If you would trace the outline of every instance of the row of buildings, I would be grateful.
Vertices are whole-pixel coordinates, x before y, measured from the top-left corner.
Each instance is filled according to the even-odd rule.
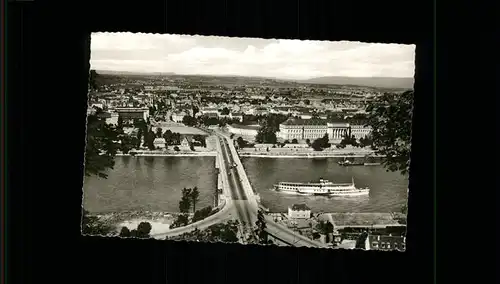
[[[404,251],[406,248],[406,236],[388,234],[384,235],[378,234],[368,234],[362,247],[367,250],[395,250]],[[299,204],[294,204],[288,208],[288,212],[287,216],[289,220],[295,221],[300,220],[309,220],[312,216],[311,210],[304,202]],[[356,241],[349,242],[348,240],[342,241],[339,233],[335,230],[333,234],[333,238],[329,238],[339,244],[341,248],[355,248]]]
[[[97,115],[101,118],[105,119],[107,124],[112,124],[117,125],[120,117],[125,121],[129,120],[140,119],[147,120],[150,116],[149,108],[143,107],[118,107],[114,108],[110,108],[106,111],[100,112]],[[96,114],[96,108],[102,108],[98,106],[94,105],[88,108],[87,113],[90,114]]]
[[[324,119],[304,119],[290,118],[279,125],[279,130],[276,134],[278,138],[291,141],[291,140],[296,139],[300,141],[317,139],[322,137],[327,133],[330,143],[339,143],[347,135],[350,137],[354,136],[357,139],[364,138],[370,135],[371,131],[371,127],[365,125],[361,122],[353,123],[346,121],[335,121]],[[227,127],[228,132],[241,136],[256,136],[260,127],[257,125],[244,125],[232,124]]]
[[[351,123],[347,121],[339,120],[332,120],[317,118],[304,119],[292,117],[279,125],[278,137],[284,140],[312,140],[320,138],[327,134],[331,143],[339,143],[346,135],[353,136],[357,139],[363,138],[367,136],[371,133],[371,128],[361,123]],[[115,107],[99,114],[102,117],[110,124],[117,124],[120,116],[123,120],[142,119],[147,120],[150,116],[148,108],[144,107],[135,108],[131,107]],[[228,131],[236,135],[245,136],[256,136],[259,129],[259,125],[240,125],[235,124],[228,126]],[[199,112],[202,115],[221,117],[218,109],[205,109]],[[172,121],[181,123],[185,115],[189,115],[188,112],[184,111],[172,114]],[[239,113],[229,113],[227,118],[243,121],[243,114]],[[91,113],[93,108],[88,108]]]

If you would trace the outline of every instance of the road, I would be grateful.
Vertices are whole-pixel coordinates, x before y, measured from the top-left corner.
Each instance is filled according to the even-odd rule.
[[[233,206],[237,217],[240,222],[243,235],[252,233],[257,214],[257,210],[252,206],[252,202],[253,195],[249,197],[242,184],[242,179],[240,174],[238,168],[227,140],[224,136],[218,135],[224,161],[224,165],[226,166],[226,171],[229,184],[230,194]]]
[[[228,136],[216,132],[221,139],[224,146],[224,156],[228,157],[231,164],[236,164],[237,166],[232,168],[231,174],[233,182],[233,199],[240,221],[251,219],[251,224],[254,224],[257,218],[258,206],[253,195],[253,192],[249,186],[245,188],[242,183],[244,182],[241,176],[244,175],[244,170],[240,161],[236,162],[233,157],[233,153],[236,153],[234,146],[231,150],[227,141],[230,140]],[[325,245],[298,234],[284,226],[277,224],[270,217],[266,217],[266,230],[270,235],[278,238],[292,246],[321,247],[325,247]],[[238,170],[242,171],[241,175]]]
[[[275,223],[271,218],[266,216],[266,226],[267,226],[266,230],[268,234],[284,241],[290,245],[298,247],[315,247],[322,248],[327,247],[326,245],[316,241],[312,240],[293,231],[282,225]]]

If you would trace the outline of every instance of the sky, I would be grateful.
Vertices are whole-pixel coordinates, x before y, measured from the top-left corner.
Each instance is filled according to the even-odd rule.
[[[365,43],[345,41],[311,41],[207,36],[131,33],[93,33],[91,37],[91,69],[105,71],[152,72],[170,72],[189,75],[231,75],[265,77],[300,80],[328,76],[359,77],[414,77],[414,61],[415,45]]]

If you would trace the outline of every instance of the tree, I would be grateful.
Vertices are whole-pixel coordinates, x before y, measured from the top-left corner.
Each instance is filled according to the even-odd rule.
[[[373,142],[370,136],[371,135],[367,135],[367,136],[360,138],[359,141],[360,146],[363,147],[372,146]]]
[[[412,89],[401,94],[386,94],[373,100],[367,107],[367,125],[372,127],[371,136],[375,153],[383,157],[383,164],[388,171],[399,171],[402,175],[406,175],[409,171],[411,146],[411,131],[414,93]]]
[[[139,149],[142,141],[143,130],[141,129],[143,128],[139,128],[137,134],[137,138],[136,143],[137,141],[136,148]]]
[[[170,228],[174,228],[188,225],[189,221],[188,215],[186,214],[182,214],[178,215],[176,220],[171,224]]]
[[[261,128],[258,132],[255,139],[257,143],[262,143],[275,144],[277,141],[276,133],[273,131],[269,129],[265,128]]]
[[[154,141],[156,135],[155,134],[152,129],[148,132],[147,138],[146,145],[150,151],[155,150]]]
[[[226,107],[224,107],[221,112],[221,115],[229,115],[229,111],[230,112],[228,108]]]
[[[332,222],[326,221],[320,221],[316,226],[316,228],[320,234],[328,235],[329,233],[333,233],[334,229],[333,224],[330,223]]]
[[[163,135],[163,137],[165,140],[167,145],[172,145],[173,143],[173,134],[171,130],[169,129],[167,129]]]
[[[192,222],[196,222],[200,220],[202,220],[209,216],[212,212],[212,206],[208,206],[204,208],[195,212],[193,217]]]
[[[312,148],[316,151],[321,151],[326,148],[330,147],[329,141],[328,134],[324,133],[326,134],[321,138],[315,139],[311,145]]]
[[[366,240],[368,236],[368,233],[366,232],[364,232],[357,238],[355,248],[359,248],[364,249],[366,248],[365,243]]]
[[[118,136],[119,133],[114,126],[106,124],[103,120],[94,115],[88,115],[87,122],[87,141],[85,151],[85,165],[84,170],[86,176],[96,175],[102,178],[107,178],[106,170],[113,169],[115,163],[114,160],[118,147],[119,149]]]
[[[289,140],[285,140],[284,143],[286,144],[290,144],[290,141]]]
[[[309,146],[310,143],[310,139],[306,139],[306,142]]]
[[[298,140],[296,139],[292,139],[292,144],[298,144]]]
[[[358,144],[354,135],[348,136],[350,135],[346,133],[340,143],[342,145],[348,145],[357,146]]]
[[[186,125],[187,126],[193,126],[197,124],[197,122],[196,118],[193,117],[188,115],[185,115],[183,118],[182,123]]]
[[[190,144],[190,149],[191,151],[195,151],[194,145],[192,144]]]
[[[233,139],[235,135],[233,132],[230,136],[230,139]]]
[[[402,214],[407,215],[407,212],[408,208],[407,204],[404,204],[401,208],[401,212]]]
[[[174,146],[174,151],[180,151],[180,148],[178,146]]]
[[[123,128],[123,120],[122,116],[118,116],[118,119],[117,124],[120,129]]]
[[[121,134],[120,137],[120,152],[121,150],[123,154],[128,154],[128,153],[132,147],[136,147],[134,146],[138,143],[132,139],[132,138],[125,134]]]
[[[197,187],[195,186],[190,192],[189,197],[190,197],[193,208],[193,212],[196,212],[196,204],[199,200],[199,191]]]
[[[150,232],[152,228],[151,224],[148,222],[141,222],[136,229],[137,233],[136,237],[143,238],[149,238],[150,236]]]
[[[199,108],[197,106],[193,105],[192,107],[192,111],[194,116],[199,112]]]
[[[201,135],[194,135],[193,138],[196,142],[197,141],[201,143],[201,146],[206,148],[206,141],[205,136]]]
[[[239,148],[244,148],[247,144],[247,143],[242,137],[238,137],[236,141],[238,145]]]
[[[257,215],[256,228],[254,232],[257,237],[260,244],[267,244],[269,243],[268,236],[267,232],[265,230],[267,227],[264,215],[264,212],[261,210],[259,210]]]
[[[99,75],[98,74],[96,71],[97,70],[90,70],[89,75],[89,89],[92,91],[96,91],[98,88],[98,79],[97,79]]]
[[[156,130],[156,134],[155,137],[157,138],[161,138],[163,136],[162,129],[158,127]]]
[[[122,227],[119,235],[121,237],[130,237],[130,229],[129,231],[128,227],[124,227],[126,226]]]
[[[191,197],[190,199],[191,189],[189,188],[183,188],[182,192],[182,196],[180,201],[179,204],[179,209],[181,213],[189,213],[189,212],[191,205]]]
[[[111,226],[108,225],[100,221],[98,217],[94,216],[91,216],[88,211],[84,210],[82,212],[82,233],[86,235],[98,235],[103,236],[111,234],[113,230],[112,230]]]

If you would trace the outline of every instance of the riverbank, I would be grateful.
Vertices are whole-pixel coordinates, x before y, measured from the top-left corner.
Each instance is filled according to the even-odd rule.
[[[261,153],[243,152],[239,152],[239,157],[250,157],[273,158],[364,158],[369,154],[365,153],[337,153],[333,152],[327,153],[285,153],[281,154],[273,153]]]
[[[115,233],[118,234],[122,227],[126,227],[130,230],[136,229],[141,222],[149,222],[152,226],[151,234],[162,232],[169,230],[170,226],[177,218],[182,213],[174,212],[162,212],[140,211],[127,211],[125,212],[99,213],[89,213],[89,216],[93,216],[98,218],[99,222],[114,229]]]
[[[132,155],[130,154],[117,153],[116,156],[119,157],[125,156],[146,157],[201,157],[208,156],[213,157],[217,156],[217,152],[213,151],[199,152],[170,152],[150,151],[141,151],[143,152],[138,152]]]

